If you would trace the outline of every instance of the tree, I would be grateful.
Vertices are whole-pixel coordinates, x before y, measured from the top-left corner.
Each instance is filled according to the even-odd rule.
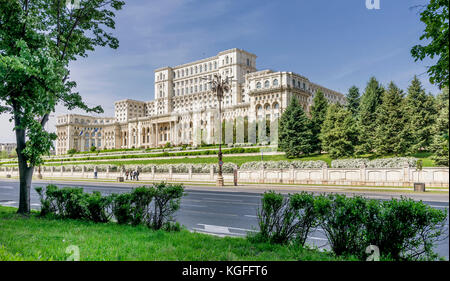
[[[382,101],[382,95],[384,90],[380,83],[376,79],[375,77],[371,77],[365,89],[365,91],[361,98],[357,120],[358,129],[359,133],[359,137],[357,151],[358,154],[371,153],[374,147],[374,142],[376,138],[375,134],[376,122],[376,110],[380,105]]]
[[[406,98],[406,111],[408,118],[408,124],[407,124],[411,134],[411,152],[417,152],[422,149],[428,149],[432,140],[432,130],[435,118],[436,118],[436,109],[433,96],[426,94],[418,78],[415,76],[408,89],[408,94]]]
[[[408,151],[409,145],[409,131],[406,125],[407,121],[403,93],[392,81],[389,85],[387,90],[383,93],[381,105],[377,108],[376,115],[377,115],[374,147],[377,154],[381,155],[388,154],[403,155]]]
[[[320,137],[323,149],[328,152],[333,159],[344,157],[354,156],[355,146],[357,142],[358,134],[356,126],[352,112],[340,105],[331,104],[328,108],[325,120],[322,127]]]
[[[426,27],[423,34],[421,35],[420,40],[427,40],[429,45],[416,45],[411,49],[411,53],[415,61],[424,59],[428,57],[432,59],[436,56],[437,60],[436,64],[428,68],[428,73],[430,78],[430,82],[437,85],[441,88],[449,86],[449,15],[449,0],[430,0],[430,2],[422,12],[420,20],[425,23]]]
[[[0,108],[0,113],[7,113],[12,116],[10,120],[14,120],[14,128],[16,135],[20,185],[19,213],[30,213],[30,188],[34,167],[43,163],[41,155],[48,154],[57,135],[45,131],[44,127],[48,120],[50,113],[55,111],[55,106],[60,103],[69,110],[79,108],[88,112],[103,113],[101,106],[90,108],[82,100],[81,95],[73,90],[76,86],[75,81],[70,81],[69,62],[75,60],[79,57],[86,57],[88,51],[94,51],[97,46],[108,46],[112,48],[118,48],[118,40],[104,30],[104,28],[115,29],[114,10],[120,10],[125,3],[117,0],[99,0],[81,1],[79,7],[70,8],[65,5],[66,1],[60,0],[0,0],[0,98],[3,104]]]
[[[313,143],[313,151],[318,151],[319,153],[322,151],[322,147],[321,142],[319,137],[321,130],[321,128],[326,116],[328,106],[328,102],[324,95],[322,91],[318,90],[315,95],[313,100],[313,104],[311,107],[310,115],[311,113],[312,131],[314,140]]]
[[[433,138],[431,147],[431,151],[435,154],[431,157],[437,165],[449,166],[449,88],[444,88],[441,94],[438,95],[436,104],[436,108],[438,112],[437,116],[436,121],[433,128]]]
[[[296,98],[293,97],[290,103],[283,113],[280,119],[279,136],[279,147],[286,153],[286,157],[291,158],[298,157],[303,154],[309,154],[314,151],[312,143],[313,139],[312,126],[311,122],[298,102]]]
[[[360,100],[360,95],[359,90],[356,86],[352,86],[349,90],[347,96],[346,95],[347,103],[347,109],[351,112],[353,116],[357,116],[358,110],[359,110]]]

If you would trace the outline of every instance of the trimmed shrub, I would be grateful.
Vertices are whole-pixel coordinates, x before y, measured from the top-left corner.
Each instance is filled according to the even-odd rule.
[[[365,255],[365,250],[368,245],[365,240],[366,205],[366,201],[363,197],[356,196],[352,198],[348,198],[344,195],[334,194],[336,195],[319,196],[316,198],[315,207],[316,211],[319,215],[320,224],[325,232],[333,252],[337,255],[351,256],[351,254],[361,258]]]
[[[410,167],[416,167],[417,163],[417,159],[413,157],[397,157],[393,158],[382,158],[371,160],[364,158],[346,159],[334,160],[330,163],[332,168],[352,168],[359,169],[363,165],[369,168],[400,168],[404,167],[405,163]]]
[[[163,228],[171,228],[172,224],[174,220],[173,214],[179,209],[180,205],[181,198],[184,194],[184,187],[179,184],[170,184],[163,182],[155,184],[154,183],[152,187],[154,196],[154,212],[150,216],[147,225],[152,228],[157,230]]]
[[[100,223],[104,223],[109,222],[112,216],[111,205],[112,205],[113,197],[111,196],[107,196],[103,197],[100,192],[96,191],[95,190],[92,194],[88,194],[87,199],[88,219],[95,222]]]
[[[291,166],[297,169],[308,169],[321,168],[328,163],[324,161],[320,160],[314,161],[302,161],[296,160],[294,161],[254,161],[243,163],[240,168],[246,170],[258,170],[263,168],[266,169],[289,169]]]
[[[117,220],[117,223],[122,224],[127,224],[131,222],[133,218],[131,212],[131,194],[129,193],[123,193],[121,194],[112,194],[113,201],[112,202],[112,211],[116,220]]]
[[[251,238],[261,241],[280,244],[286,244],[292,241],[299,245],[304,246],[306,239],[312,228],[316,226],[317,222],[317,218],[314,206],[314,197],[306,192],[285,197],[281,194],[271,191],[264,193],[262,199],[262,207],[258,211],[258,220],[260,232]]]
[[[445,222],[447,217],[446,212],[433,208],[421,202],[417,202],[408,198],[401,198],[400,200],[394,199],[382,202],[375,200],[369,200],[367,207],[368,219],[366,223],[367,239],[367,244],[379,246],[380,254],[390,259],[397,260],[435,260],[439,257],[434,253],[433,248],[436,243],[443,239],[442,237],[445,232]]]

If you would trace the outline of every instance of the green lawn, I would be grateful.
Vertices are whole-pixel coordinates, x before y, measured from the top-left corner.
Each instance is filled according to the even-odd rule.
[[[300,247],[273,245],[265,243],[251,243],[245,238],[224,238],[198,233],[192,233],[186,230],[175,232],[153,231],[144,226],[133,227],[114,223],[102,224],[81,221],[40,218],[34,214],[28,218],[15,214],[16,208],[0,207],[0,260],[66,260],[70,255],[64,251],[71,245],[79,246],[80,260],[150,260],[161,260],[165,261],[178,260],[200,261],[213,260],[308,260],[339,260],[330,254]]]
[[[98,165],[105,164],[115,165],[128,164],[132,165],[155,164],[171,164],[190,163],[194,164],[201,163],[217,163],[217,157],[197,157],[191,158],[183,157],[185,158],[165,159],[137,160],[121,160],[99,161],[89,161],[77,163],[65,162],[61,165],[88,164],[94,164]],[[229,156],[223,156],[224,162],[231,162],[240,165],[243,163],[253,161],[276,161],[285,160],[290,161],[294,160],[311,161],[321,160],[327,162],[330,167],[332,159],[331,159],[328,154],[319,154],[293,159],[289,159],[284,155],[264,155],[264,153],[262,158],[261,155],[253,156],[241,156],[237,155]],[[432,154],[425,152],[411,155],[423,161],[423,167],[433,167],[435,166],[431,158]],[[358,158],[376,159],[377,157],[373,155],[363,155]],[[53,163],[45,165],[54,166],[58,166],[62,163]],[[381,158],[396,157],[393,155],[385,155]]]

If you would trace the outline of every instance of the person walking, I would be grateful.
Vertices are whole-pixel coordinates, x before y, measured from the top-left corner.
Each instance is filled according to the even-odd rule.
[[[136,180],[139,181],[139,176],[140,172],[139,174],[139,169],[136,169]]]
[[[126,176],[126,180],[128,180],[129,174],[129,170],[126,170],[125,174]]]

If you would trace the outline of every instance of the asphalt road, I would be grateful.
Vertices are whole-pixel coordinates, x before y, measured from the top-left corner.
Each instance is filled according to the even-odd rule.
[[[176,219],[190,230],[205,233],[222,236],[245,236],[248,231],[255,231],[257,227],[256,213],[260,203],[260,196],[261,190],[246,188],[220,190],[214,187],[190,186],[186,186],[186,193],[181,202],[181,208],[176,214]],[[71,186],[76,186],[83,187],[86,192],[99,191],[103,194],[120,193],[130,191],[131,186],[121,184],[105,183],[78,183],[52,182],[60,187]],[[0,180],[0,204],[6,206],[18,206],[19,196],[19,185],[17,181],[13,180]],[[328,243],[323,230],[319,229],[309,235],[308,243],[322,248],[329,249]],[[435,208],[443,210],[449,207],[448,198],[448,194],[444,194],[431,201],[429,196],[424,198],[423,202]],[[449,259],[449,240],[448,236],[438,244],[435,250],[439,255]],[[33,209],[40,209],[39,197],[33,188],[39,186],[45,186],[45,182],[41,183],[35,182],[31,192],[31,205]],[[400,196],[398,193],[394,195],[375,193],[364,193],[369,197],[382,200]],[[322,190],[318,189],[311,189],[312,192],[323,192],[323,187]],[[449,222],[447,217],[446,227],[447,235]],[[290,189],[284,193],[296,191]]]

